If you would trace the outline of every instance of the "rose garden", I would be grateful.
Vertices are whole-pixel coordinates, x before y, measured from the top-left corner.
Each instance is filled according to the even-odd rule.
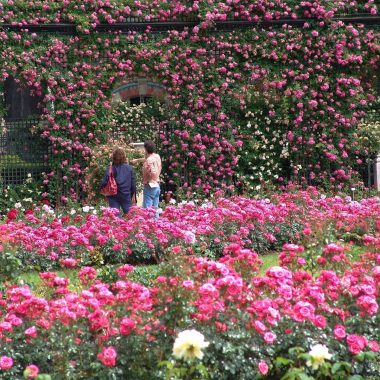
[[[206,1],[126,0],[7,0],[0,3],[0,212],[0,379],[105,379],[158,380],[193,379],[238,380],[380,379],[380,167],[380,22],[376,1],[210,0]],[[131,163],[141,156],[138,145],[148,138],[155,141],[163,162],[162,193],[158,219],[154,210],[135,206],[120,218],[99,193],[100,182],[115,145],[124,149]],[[136,164],[137,186],[141,191],[141,166]]]

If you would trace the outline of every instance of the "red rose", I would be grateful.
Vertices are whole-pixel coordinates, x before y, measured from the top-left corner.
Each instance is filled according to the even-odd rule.
[[[130,334],[135,327],[136,325],[135,321],[127,317],[124,317],[120,323],[120,333],[124,335],[126,335]]]
[[[11,209],[7,214],[7,218],[8,220],[6,221],[11,221],[16,219],[18,212],[16,209]]]

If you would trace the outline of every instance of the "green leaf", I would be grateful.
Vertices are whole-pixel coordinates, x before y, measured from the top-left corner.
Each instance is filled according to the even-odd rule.
[[[206,367],[201,363],[197,365],[197,370],[201,373],[202,377],[203,378],[208,379],[209,377],[209,375]]]
[[[37,380],[51,380],[51,376],[48,374],[41,374],[37,376]]]
[[[333,375],[342,369],[346,372],[349,373],[349,372],[351,368],[351,364],[347,362],[338,362],[333,365],[331,371]]]
[[[349,377],[348,380],[363,380],[363,377],[359,375],[353,375]]]
[[[293,363],[293,360],[287,358],[281,357],[277,357],[274,362],[275,366],[286,366]]]
[[[304,373],[299,373],[297,377],[298,377],[299,380],[313,380],[313,378]]]
[[[289,354],[294,354],[298,355],[305,352],[305,350],[301,347],[293,347],[288,350]]]

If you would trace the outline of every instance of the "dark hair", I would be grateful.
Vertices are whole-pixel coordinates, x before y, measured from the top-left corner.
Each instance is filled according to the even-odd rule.
[[[150,154],[151,154],[155,152],[155,143],[153,141],[149,140],[148,140],[144,142],[144,147],[147,153]]]
[[[116,148],[113,153],[112,158],[113,164],[117,165],[118,164],[122,164],[127,162],[125,151],[121,148]]]

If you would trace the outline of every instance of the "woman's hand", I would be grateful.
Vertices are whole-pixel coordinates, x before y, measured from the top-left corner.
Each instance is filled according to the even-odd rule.
[[[130,164],[133,164],[131,165],[135,164],[142,163],[144,162],[144,158],[137,158],[139,159],[134,159],[130,160]]]

